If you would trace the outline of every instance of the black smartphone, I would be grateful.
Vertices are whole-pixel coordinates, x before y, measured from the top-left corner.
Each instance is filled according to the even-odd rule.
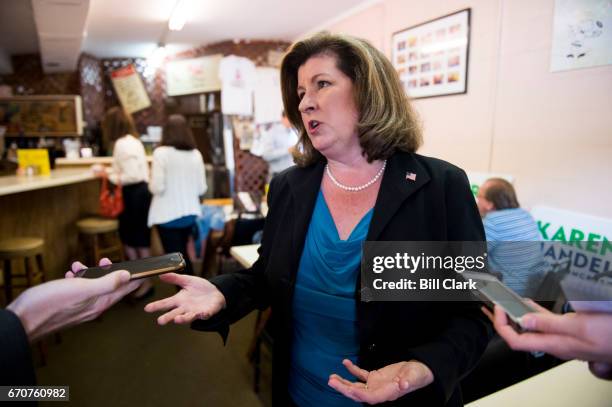
[[[81,276],[85,278],[96,278],[101,277],[111,272],[118,270],[126,270],[130,272],[131,276],[131,280],[139,279],[153,276],[170,272],[179,271],[185,267],[185,261],[181,253],[176,252],[165,255],[110,264],[111,265],[87,268]]]
[[[494,276],[490,274],[481,272],[461,272],[463,279],[475,281],[477,288],[474,293],[488,306],[492,308],[494,304],[500,305],[505,311],[508,316],[515,326],[520,327],[521,317],[528,313],[537,311],[527,303],[517,294]]]

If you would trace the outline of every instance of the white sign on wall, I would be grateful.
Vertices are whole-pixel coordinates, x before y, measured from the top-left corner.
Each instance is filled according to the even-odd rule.
[[[555,4],[553,28],[550,71],[560,71],[612,64],[612,0],[556,0]]]
[[[221,82],[219,78],[219,64],[223,56],[220,54],[216,55],[208,56],[198,58],[172,61],[170,61],[166,64],[166,80],[167,92],[169,96],[174,96],[217,91],[221,89]]]

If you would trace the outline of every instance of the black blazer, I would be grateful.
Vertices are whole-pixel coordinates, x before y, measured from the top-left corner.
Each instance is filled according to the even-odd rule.
[[[275,406],[286,406],[292,337],[292,303],[297,271],[311,217],[323,175],[325,161],[303,168],[292,167],[273,179],[269,192],[269,211],[266,221],[258,260],[251,269],[216,277],[211,280],[225,296],[228,307],[209,321],[197,321],[192,324],[193,329],[220,332],[225,339],[229,330],[228,325],[238,320],[256,308],[263,309],[271,305],[273,310],[272,332],[274,336],[273,363],[273,401]],[[463,405],[458,382],[474,367],[488,343],[491,327],[476,303],[408,302],[357,302],[358,328],[360,344],[359,365],[369,371],[392,363],[414,359],[424,362],[432,371],[435,379],[431,385],[405,396],[389,405],[431,406],[438,405],[456,406]],[[367,241],[484,241],[484,230],[465,173],[461,169],[443,161],[410,153],[398,152],[388,159],[367,237]],[[415,182],[405,179],[408,172],[417,174]],[[359,280],[355,296],[359,299]]]
[[[26,386],[35,384],[35,374],[32,362],[28,339],[20,320],[13,312],[0,308],[0,385],[17,385]]]

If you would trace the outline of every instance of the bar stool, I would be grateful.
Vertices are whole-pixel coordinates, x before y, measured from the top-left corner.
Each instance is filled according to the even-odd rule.
[[[9,304],[13,299],[13,290],[17,288],[27,288],[45,281],[45,275],[43,258],[44,240],[40,238],[30,237],[20,237],[5,239],[0,241],[0,259],[2,263],[4,283],[4,291],[6,304]],[[24,273],[15,274],[13,270],[13,262],[20,262],[23,266]],[[14,277],[23,281],[16,284],[13,281]],[[34,260],[37,264],[37,267],[33,267]]]
[[[88,264],[95,265],[103,257],[108,257],[114,261],[124,261],[124,256],[123,247],[118,232],[118,221],[114,219],[95,217],[88,217],[78,221],[76,225],[82,238],[78,240],[85,253],[94,257],[89,259]],[[91,250],[84,249],[86,242],[90,242]]]
[[[13,290],[20,288],[26,289],[35,285],[46,281],[43,257],[44,244],[44,240],[40,238],[30,237],[19,237],[6,239],[0,241],[0,259],[2,262],[5,303],[8,304],[13,300]],[[40,354],[40,360],[41,366],[46,366],[46,346],[44,338],[37,343]],[[23,265],[23,273],[15,273],[13,266],[14,261]],[[60,333],[55,334],[56,344],[61,341]],[[23,280],[19,283],[15,283],[14,279]],[[35,260],[36,267],[32,266]]]

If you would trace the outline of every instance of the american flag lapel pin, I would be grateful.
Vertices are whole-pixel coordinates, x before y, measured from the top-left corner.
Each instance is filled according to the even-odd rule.
[[[412,172],[407,172],[406,175],[406,180],[415,181],[416,181],[416,174]]]

